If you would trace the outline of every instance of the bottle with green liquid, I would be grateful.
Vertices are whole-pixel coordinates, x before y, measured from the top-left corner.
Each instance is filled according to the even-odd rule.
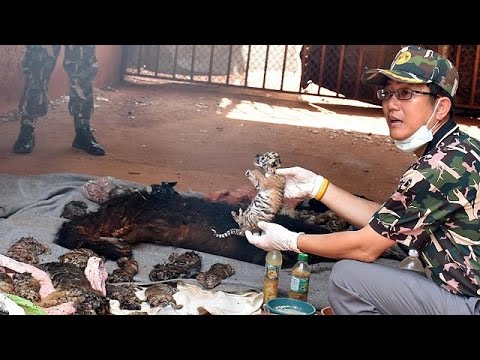
[[[305,301],[307,301],[308,297],[309,283],[311,272],[310,267],[308,263],[308,255],[303,253],[299,253],[297,257],[297,262],[292,269],[291,278],[290,289],[288,295],[289,298]]]

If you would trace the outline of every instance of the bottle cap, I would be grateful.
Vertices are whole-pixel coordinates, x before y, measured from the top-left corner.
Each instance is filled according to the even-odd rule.
[[[413,256],[418,257],[419,255],[417,251],[418,250],[412,249],[410,249],[408,253],[409,256]]]
[[[299,262],[300,261],[306,261],[304,262],[308,261],[308,254],[303,253],[299,253],[297,258]]]

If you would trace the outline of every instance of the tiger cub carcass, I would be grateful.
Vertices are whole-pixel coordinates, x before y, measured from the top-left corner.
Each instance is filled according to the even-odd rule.
[[[246,210],[239,209],[238,214],[233,211],[231,213],[234,220],[239,226],[239,228],[231,229],[223,233],[218,234],[215,229],[211,229],[217,238],[224,238],[233,235],[244,236],[245,231],[259,232],[260,230],[257,225],[259,221],[272,221],[275,216],[279,213],[283,205],[285,181],[284,177],[275,173],[276,168],[281,167],[281,159],[277,152],[268,152],[263,154],[256,154],[254,164],[257,168],[246,171],[245,175],[255,187],[257,191],[255,196],[249,205]]]

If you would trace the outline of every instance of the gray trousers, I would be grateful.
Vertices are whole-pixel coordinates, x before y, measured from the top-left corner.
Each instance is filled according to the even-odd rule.
[[[466,297],[452,294],[421,274],[410,270],[404,270],[376,263],[368,263],[351,260],[341,260],[334,265],[329,279],[328,296],[330,304],[336,315],[362,314],[371,315],[377,314],[394,315],[480,315],[480,297]]]

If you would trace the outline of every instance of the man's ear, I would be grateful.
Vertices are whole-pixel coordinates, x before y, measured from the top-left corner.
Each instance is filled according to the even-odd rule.
[[[439,103],[437,107],[436,114],[436,116],[437,120],[441,120],[445,118],[448,114],[449,113],[452,106],[451,100],[447,97],[441,97],[437,100]]]

